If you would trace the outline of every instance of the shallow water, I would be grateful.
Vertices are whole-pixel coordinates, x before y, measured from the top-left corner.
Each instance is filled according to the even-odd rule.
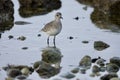
[[[90,19],[90,15],[93,10],[93,8],[89,7],[88,6],[87,11],[82,8],[86,6],[85,5],[79,4],[77,1],[73,0],[69,1],[65,0],[62,0],[62,6],[59,10],[53,11],[45,15],[36,16],[28,18],[21,18],[18,13],[19,4],[18,4],[17,0],[14,0],[15,6],[15,11],[14,18],[15,16],[15,21],[24,21],[32,23],[33,24],[21,25],[14,25],[12,29],[3,33],[2,34],[2,38],[0,39],[0,77],[1,75],[0,80],[4,80],[5,76],[6,76],[5,72],[1,69],[1,67],[8,65],[6,64],[23,65],[27,65],[32,66],[32,63],[36,62],[41,60],[42,49],[47,47],[47,45],[46,41],[47,37],[46,34],[39,32],[39,30],[48,22],[54,19],[54,14],[58,11],[62,13],[63,17],[62,23],[63,27],[61,33],[57,36],[56,41],[56,47],[61,50],[60,51],[63,56],[61,63],[62,68],[59,74],[50,78],[49,80],[52,80],[56,78],[64,79],[59,76],[62,74],[68,72],[75,67],[79,66],[79,62],[83,56],[88,55],[92,57],[93,58],[100,56],[108,61],[109,58],[116,56],[120,57],[119,55],[120,51],[120,44],[119,46],[120,40],[120,33],[116,33],[109,30],[102,29],[98,28],[94,25]],[[97,40],[103,41],[110,45],[110,47],[102,51],[98,51],[94,49],[94,41],[99,41]],[[81,74],[79,73],[75,75],[77,76],[71,80],[75,80],[78,78],[81,80],[99,80],[99,76],[94,78],[89,77],[90,70],[88,70],[87,74]],[[36,72],[35,72],[27,78],[34,80],[39,80],[40,78]],[[24,42],[16,39],[20,36],[25,36],[26,40]],[[9,41],[8,37],[9,35],[13,35],[15,39],[10,39]],[[87,45],[81,42],[85,40],[90,42]],[[52,38],[50,38],[50,46],[53,46],[52,42]],[[74,18],[78,16],[81,19],[77,20],[73,19]],[[23,51],[22,47],[28,47],[28,49]],[[71,35],[73,38],[72,40],[68,39]],[[43,35],[40,37],[36,36],[39,34]],[[117,74],[120,75],[120,72]]]

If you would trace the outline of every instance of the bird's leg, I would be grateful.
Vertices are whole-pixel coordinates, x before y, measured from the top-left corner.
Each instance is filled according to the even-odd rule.
[[[48,47],[49,45],[49,37],[48,35],[47,41]]]
[[[54,36],[53,42],[54,44],[54,48],[56,46],[55,41],[56,36]]]

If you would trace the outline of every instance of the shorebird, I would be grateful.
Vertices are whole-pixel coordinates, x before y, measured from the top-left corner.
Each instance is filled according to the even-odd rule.
[[[55,41],[56,35],[57,35],[61,32],[62,26],[61,20],[59,19],[62,19],[62,14],[59,12],[58,11],[55,15],[55,19],[52,21],[46,24],[46,25],[40,30],[44,32],[48,35],[47,42],[48,46],[49,44],[49,38],[50,36],[54,36],[53,42],[55,46]]]

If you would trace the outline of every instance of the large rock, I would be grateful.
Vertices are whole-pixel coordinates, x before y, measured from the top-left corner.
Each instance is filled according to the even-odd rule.
[[[120,31],[120,0],[76,0],[79,2],[83,4],[89,5],[93,7],[94,9],[94,10],[91,15],[91,19],[93,23],[95,23],[98,27],[106,29],[110,29],[114,30],[115,28],[115,30],[119,29]]]
[[[19,10],[19,14],[23,17],[29,17],[37,15],[40,15],[47,14],[47,13],[52,11],[53,10],[59,9],[61,6],[61,1],[59,0],[19,0],[20,6]]]
[[[102,41],[95,41],[94,44],[94,48],[99,51],[101,51],[111,46],[106,43]]]
[[[13,27],[14,23],[14,16],[13,18],[14,12],[14,6],[12,1],[10,0],[0,0],[0,33],[6,31],[4,30],[9,30]]]

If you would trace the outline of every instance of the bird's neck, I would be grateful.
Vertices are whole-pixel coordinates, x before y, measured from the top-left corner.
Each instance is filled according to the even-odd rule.
[[[61,21],[60,18],[55,18],[56,23],[57,22],[60,22]]]

